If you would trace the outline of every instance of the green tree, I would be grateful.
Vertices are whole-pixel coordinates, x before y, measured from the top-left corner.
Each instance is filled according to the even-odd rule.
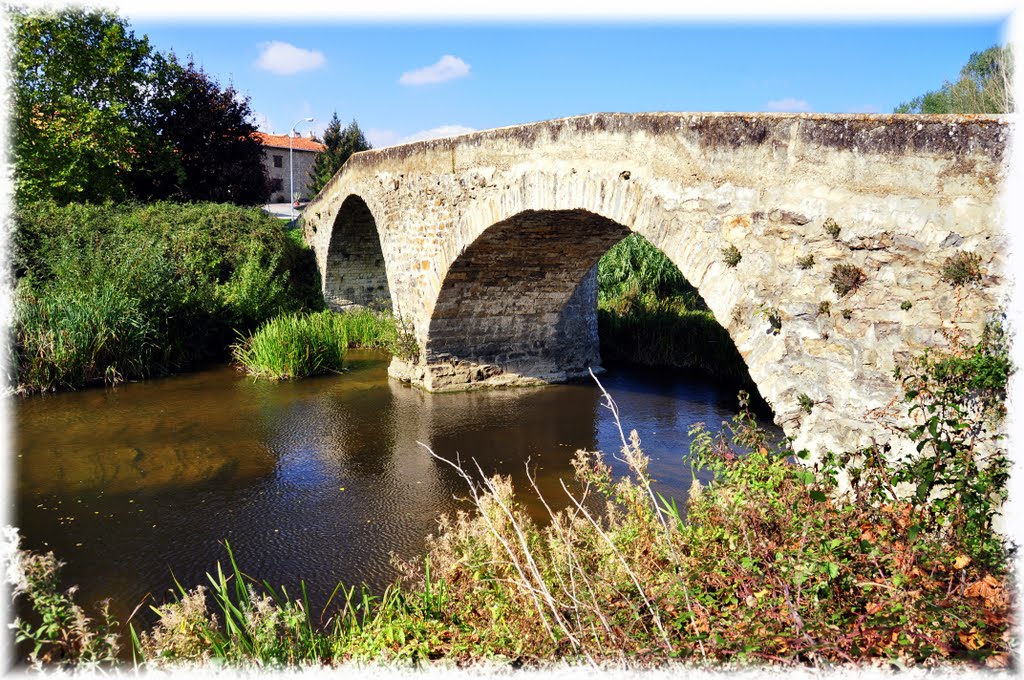
[[[13,113],[11,128],[15,166],[15,201],[50,197],[60,202],[114,200],[126,198],[128,175],[138,160],[146,138],[142,118],[146,94],[152,81],[153,56],[147,37],[137,38],[122,20],[105,10],[66,9],[56,12],[27,13],[11,10],[14,48],[12,57]]]
[[[1014,109],[1012,82],[1015,71],[1011,47],[995,45],[983,51],[971,54],[966,65],[961,69],[958,80],[951,83],[947,81],[940,89],[928,92],[896,107],[894,113],[914,113],[933,114],[956,113],[1011,113]]]
[[[321,190],[352,154],[372,148],[355,120],[342,130],[336,111],[324,131],[323,140],[326,149],[317,155],[310,170],[308,188],[310,194],[314,195]]]

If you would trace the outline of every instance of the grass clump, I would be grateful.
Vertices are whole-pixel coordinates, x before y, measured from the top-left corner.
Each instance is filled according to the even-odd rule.
[[[730,267],[736,267],[743,257],[735,245],[731,244],[721,250],[725,264]]]
[[[982,279],[981,265],[981,257],[977,253],[960,251],[945,260],[941,269],[941,276],[942,280],[955,286],[962,286],[978,282]]]
[[[824,229],[834,240],[838,240],[841,229],[837,222],[832,217],[828,217],[823,224]]]
[[[843,319],[848,320],[852,319],[853,314],[852,310],[848,308],[841,309],[841,315]]]
[[[798,397],[798,402],[801,408],[805,413],[810,414],[812,411],[815,404],[814,400],[810,396],[805,393],[801,393]]]
[[[830,280],[836,293],[839,297],[843,297],[856,290],[866,281],[866,277],[863,271],[855,265],[849,264],[841,264],[833,267]]]
[[[813,266],[815,262],[813,253],[806,256],[797,258],[796,262],[799,268],[803,270],[809,269]]]
[[[391,349],[398,339],[395,321],[389,312],[358,308],[340,313],[335,313],[328,310],[307,314],[289,314],[278,316],[267,322],[254,333],[232,346],[233,358],[254,377],[282,380],[342,371],[346,350],[351,347]]]
[[[831,310],[831,306],[829,301],[821,301],[818,305],[817,311],[819,316],[828,316]]]

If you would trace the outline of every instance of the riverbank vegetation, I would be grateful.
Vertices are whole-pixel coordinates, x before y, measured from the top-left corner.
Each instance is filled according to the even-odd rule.
[[[396,323],[390,312],[359,308],[339,313],[327,310],[306,314],[293,313],[277,316],[269,320],[251,335],[243,338],[232,347],[233,358],[254,377],[282,380],[342,371],[347,348],[353,347],[391,349],[397,339]]]
[[[47,201],[20,205],[14,211],[13,263],[16,278],[11,369],[11,382],[24,391],[71,389],[90,384],[156,376],[190,368],[208,361],[225,359],[237,332],[248,332],[279,313],[323,309],[312,253],[289,235],[279,222],[257,209],[221,204],[58,204]]]
[[[667,257],[640,235],[634,233],[611,248],[601,259],[598,266],[598,319],[602,358],[607,361],[619,361],[647,366],[690,368],[746,386],[752,386],[745,363],[727,332],[718,322],[697,291]]]
[[[37,612],[16,624],[29,656],[40,663],[113,661],[121,644],[134,662],[149,668],[213,662],[270,667],[371,662],[542,665],[555,661],[611,662],[646,667],[681,661],[712,668],[735,663],[827,668],[850,665],[901,668],[951,663],[990,668],[1009,668],[1015,648],[1013,547],[994,528],[995,517],[1006,496],[1007,457],[998,435],[1009,365],[1003,336],[993,326],[979,344],[931,352],[906,365],[901,377],[907,406],[919,418],[905,435],[920,444],[917,455],[893,463],[875,449],[815,457],[772,443],[745,408],[716,437],[702,424],[694,424],[689,463],[714,473],[712,484],[694,487],[684,508],[653,490],[639,439],[634,432],[614,455],[629,471],[618,479],[602,454],[579,452],[574,461],[576,479],[562,499],[548,498],[548,521],[537,524],[516,500],[532,489],[513,489],[508,478],[484,476],[479,468],[443,459],[465,482],[471,509],[441,519],[421,561],[395,561],[402,578],[380,595],[340,584],[326,606],[310,603],[301,584],[296,598],[244,572],[228,547],[226,568],[217,565],[206,586],[184,587],[153,608],[158,620],[144,629],[107,620],[91,622],[57,582],[55,557],[18,553],[15,586]],[[917,486],[901,494],[895,488],[909,480]]]

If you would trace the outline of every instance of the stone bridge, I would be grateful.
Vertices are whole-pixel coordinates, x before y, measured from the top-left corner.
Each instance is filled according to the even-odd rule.
[[[1007,299],[1007,238],[999,195],[1009,170],[1008,119],[997,116],[652,113],[648,114],[596,114],[504,128],[364,152],[353,156],[304,211],[304,235],[316,254],[326,298],[334,306],[389,301],[417,343],[414,355],[392,360],[391,375],[433,391],[562,381],[582,376],[600,364],[596,318],[596,264],[604,251],[634,230],[664,252],[695,285],[746,361],[752,379],[798,447],[841,450],[889,441],[901,393],[893,369],[924,347],[945,343],[943,332],[955,319],[972,338]],[[941,277],[944,262],[963,251],[980,255],[982,281],[958,288]],[[859,287],[840,296],[830,281],[835,267],[858,267],[866,276]],[[809,415],[798,404],[802,393],[816,402]],[[734,247],[741,257],[733,267],[722,252]]]

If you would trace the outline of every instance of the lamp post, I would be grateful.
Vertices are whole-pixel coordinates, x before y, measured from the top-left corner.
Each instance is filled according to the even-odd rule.
[[[294,222],[295,216],[295,199],[293,175],[293,155],[292,142],[295,131],[295,127],[302,121],[313,122],[314,118],[310,117],[308,118],[301,118],[294,123],[289,132],[289,168],[290,190],[290,201],[291,221]]]

